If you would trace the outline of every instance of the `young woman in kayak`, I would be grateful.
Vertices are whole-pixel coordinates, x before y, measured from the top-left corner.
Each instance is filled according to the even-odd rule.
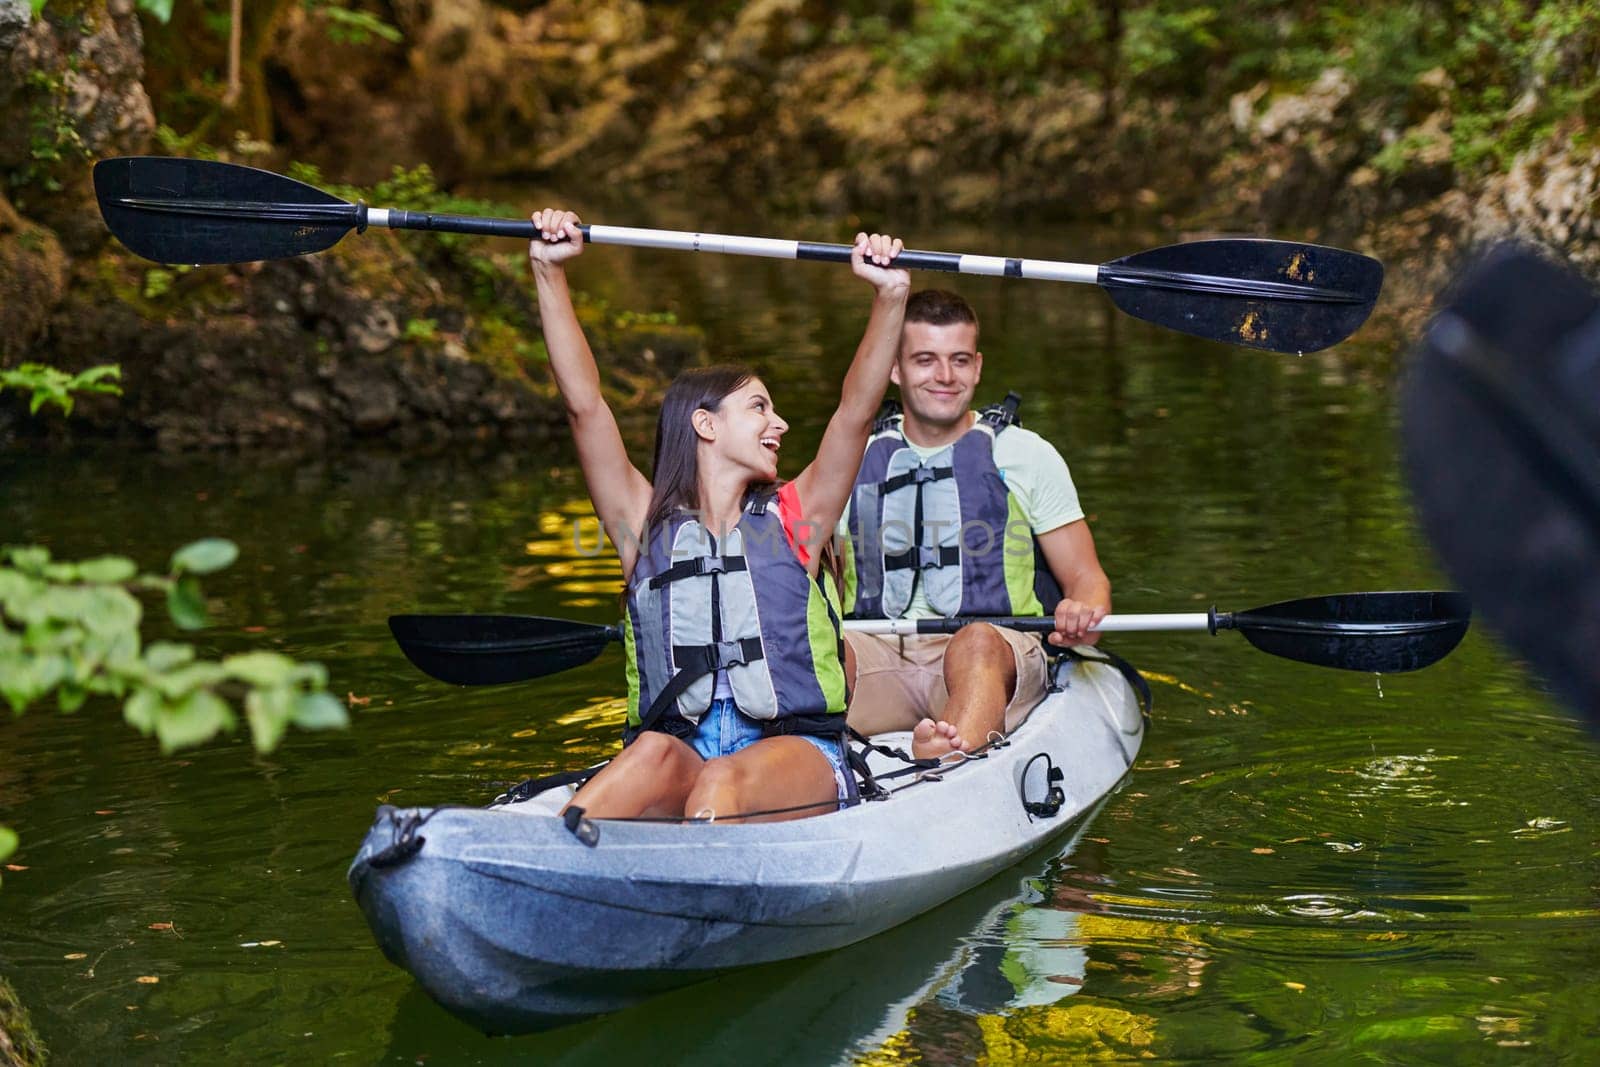
[[[843,748],[845,693],[838,611],[830,581],[819,581],[820,551],[845,506],[898,346],[910,276],[888,266],[903,246],[887,235],[856,235],[852,271],[875,288],[870,318],[815,458],[792,482],[778,483],[778,452],[787,427],[759,378],[739,366],[687,370],[668,389],[658,417],[652,483],[633,465],[600,388],[598,370],[571,303],[563,264],[584,249],[576,214],[548,209],[531,216],[542,237],[529,245],[551,371],[563,397],[592,503],[620,557],[626,592],[629,713],[624,749],[577,793],[572,803],[591,817],[717,817],[764,811],[763,819],[800,818],[833,810],[854,792]]]

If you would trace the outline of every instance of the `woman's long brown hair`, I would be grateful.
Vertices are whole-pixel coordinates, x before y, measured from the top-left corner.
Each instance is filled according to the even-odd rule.
[[[698,509],[698,436],[693,428],[692,414],[701,408],[716,413],[724,399],[744,386],[755,376],[748,368],[731,363],[684,371],[670,385],[664,397],[657,424],[652,471],[652,494],[647,510],[640,550],[647,552],[662,523],[678,508]],[[830,575],[842,596],[842,563],[831,535],[820,545],[819,556],[823,570]],[[753,492],[774,492],[780,483],[755,483],[750,487]]]
[[[718,411],[723,400],[752,379],[752,371],[732,363],[684,371],[673,382],[664,396],[657,424],[652,471],[652,495],[647,510],[645,524],[646,545],[657,529],[676,508],[698,508],[698,438],[691,419],[696,410]]]

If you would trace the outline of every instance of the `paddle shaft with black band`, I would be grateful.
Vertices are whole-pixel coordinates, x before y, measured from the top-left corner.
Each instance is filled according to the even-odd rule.
[[[1425,668],[1447,655],[1460,641],[1470,625],[1470,604],[1463,594],[1446,591],[1384,591],[1309,597],[1242,611],[1107,615],[1095,629],[1099,633],[1171,631],[1207,632],[1238,631],[1257,649],[1284,658],[1324,667],[1372,672],[1397,673]],[[501,684],[544,676],[588,663],[624,636],[619,626],[526,615],[414,615],[391,616],[389,627],[407,657],[424,673],[455,685]],[[1055,629],[1052,617],[1026,617],[847,620],[846,631],[888,635],[949,634],[979,621],[1040,634]]]
[[[1343,340],[1367,319],[1381,289],[1384,268],[1374,259],[1338,248],[1259,238],[1221,238],[1164,246],[1097,265],[1042,259],[905,250],[892,263],[899,268],[1090,284],[1101,287],[1123,312],[1169,329],[1245,347],[1278,352],[1313,352]],[[530,221],[383,208],[348,202],[307,184],[259,169],[210,161],[160,157],[124,157],[98,162],[94,172],[98,203],[109,228],[131,251],[158,262],[199,264],[242,262],[307,254],[329,248],[351,231],[363,232],[372,227],[529,239],[542,236]],[[851,261],[850,245],[695,232],[589,225],[579,229],[594,244],[842,263]]]

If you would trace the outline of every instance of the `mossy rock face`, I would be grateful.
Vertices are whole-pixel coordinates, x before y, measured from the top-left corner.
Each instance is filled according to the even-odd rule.
[[[35,1033],[26,1010],[18,999],[12,986],[4,979],[0,977],[0,1067],[41,1067],[47,1060],[46,1048]]]
[[[106,238],[91,193],[90,164],[95,159],[143,151],[156,124],[142,81],[144,69],[142,32],[134,4],[126,0],[87,0],[47,4],[39,17],[28,16],[29,0],[0,0],[0,115],[0,174],[10,186],[16,208],[52,229],[72,254],[88,253]]]
[[[165,450],[263,446],[317,449],[352,438],[388,439],[398,446],[463,438],[536,437],[566,433],[565,414],[548,371],[531,302],[475,312],[448,264],[426,269],[396,235],[379,233],[346,242],[330,253],[287,260],[185,270],[148,264],[113,245],[77,266],[72,285],[48,319],[47,346],[35,354],[68,371],[111,360],[123,365],[123,397],[83,397],[71,420],[33,420],[19,431],[57,435],[107,435],[150,442]],[[704,358],[700,332],[657,317],[624,314],[592,327],[592,338],[614,402],[638,405],[656,402],[675,371]]]
[[[0,193],[0,366],[8,366],[25,360],[43,333],[50,314],[63,297],[69,263],[59,241],[51,230],[23,219]]]

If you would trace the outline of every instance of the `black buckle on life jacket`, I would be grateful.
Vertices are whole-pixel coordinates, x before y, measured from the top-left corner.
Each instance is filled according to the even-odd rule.
[[[1005,398],[999,403],[982,408],[978,417],[997,433],[1011,425],[1021,425],[1018,410],[1023,399],[1018,393],[1008,391]]]
[[[701,556],[679,561],[649,580],[649,588],[658,589],[670,583],[692,577],[748,571],[748,560],[743,556]]]
[[[900,570],[909,569],[924,570],[955,566],[960,564],[960,549],[953,546],[935,546],[918,545],[900,553],[885,557],[885,570]]]
[[[949,466],[936,467],[918,466],[887,479],[879,484],[880,495],[886,495],[911,486],[919,487],[927,483],[955,477],[954,468]]]
[[[711,647],[714,660],[714,669],[720,670],[739,665],[745,665],[751,658],[760,659],[763,654],[759,638],[719,642]]]

